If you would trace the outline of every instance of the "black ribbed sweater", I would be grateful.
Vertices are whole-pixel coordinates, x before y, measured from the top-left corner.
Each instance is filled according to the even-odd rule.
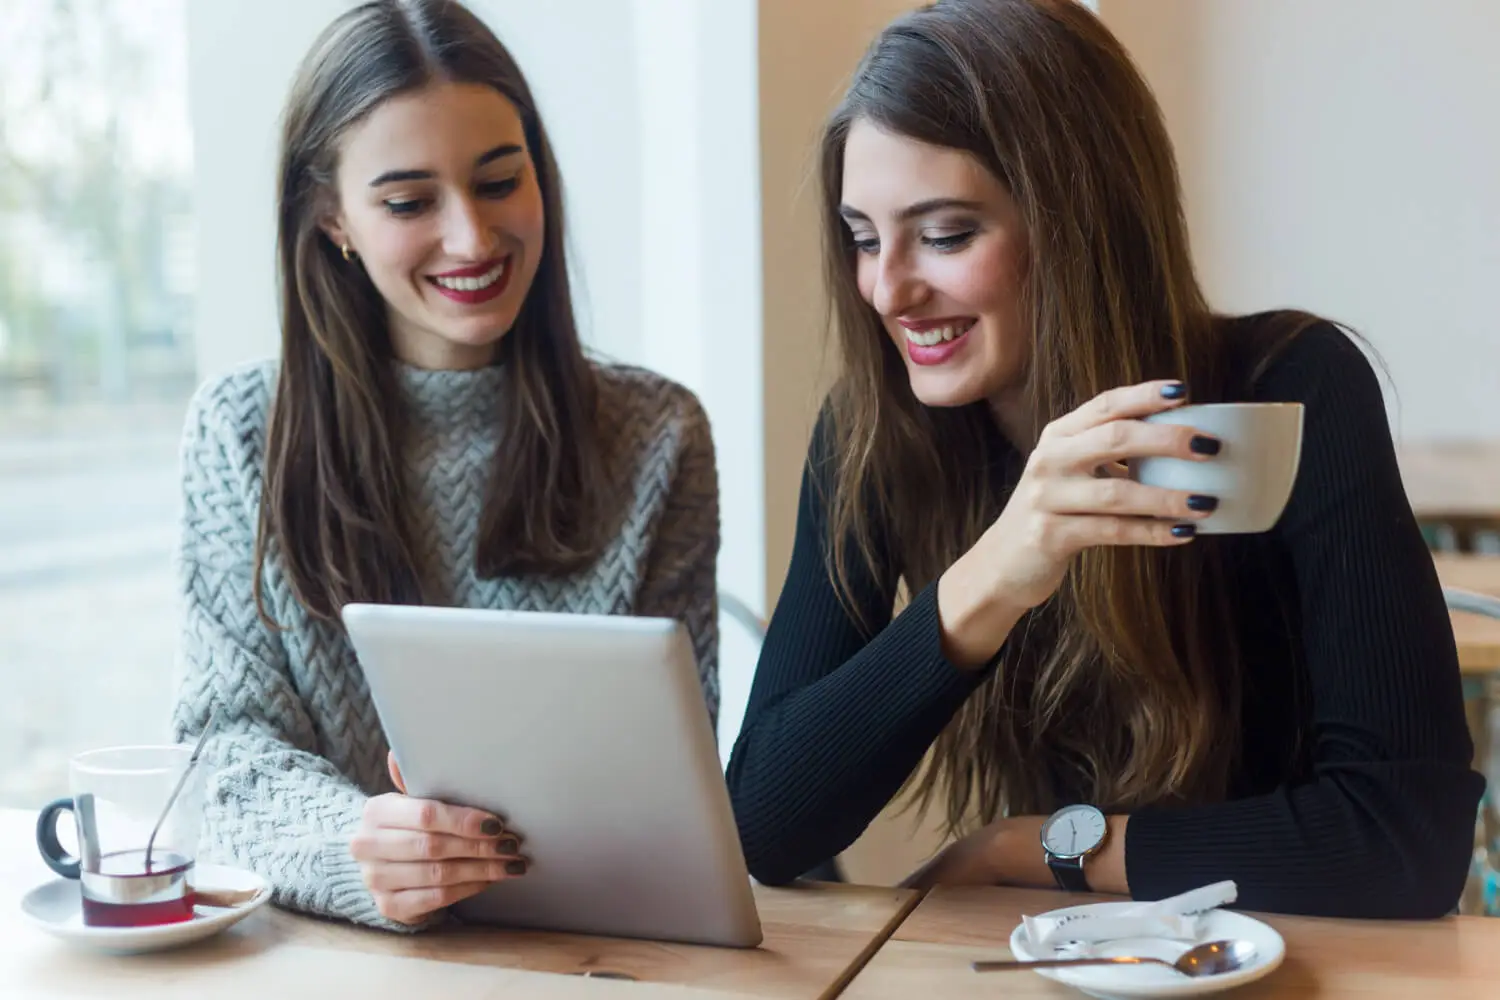
[[[1155,899],[1224,878],[1238,882],[1240,908],[1340,916],[1431,917],[1450,911],[1463,889],[1483,779],[1473,771],[1454,640],[1433,564],[1404,493],[1378,381],[1359,349],[1338,329],[1320,325],[1298,336],[1255,383],[1249,399],[1305,403],[1304,447],[1296,486],[1277,526],[1260,536],[1208,536],[1191,543],[1227,546],[1245,662],[1242,752],[1227,801],[1194,807],[1147,807],[1131,814],[1126,837],[1127,878],[1136,898]],[[867,620],[884,624],[871,639],[840,602],[828,574],[825,499],[829,494],[826,436],[818,433],[810,449],[789,571],[769,628],[727,777],[749,870],[764,883],[788,882],[849,846],[898,790],[937,735],[990,672],[961,672],[942,656],[934,584],[892,619],[897,570],[854,576],[851,598]]]

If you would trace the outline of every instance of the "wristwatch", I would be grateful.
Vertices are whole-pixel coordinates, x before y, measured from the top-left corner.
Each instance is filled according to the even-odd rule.
[[[1075,804],[1059,809],[1046,820],[1040,833],[1047,863],[1060,889],[1071,892],[1088,892],[1090,888],[1084,870],[1084,861],[1099,851],[1108,836],[1107,818],[1097,807],[1085,804]]]

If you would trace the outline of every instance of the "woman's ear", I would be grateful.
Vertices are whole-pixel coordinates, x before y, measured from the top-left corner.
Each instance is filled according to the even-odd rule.
[[[340,218],[336,216],[328,216],[319,221],[319,227],[336,248],[350,247],[347,233]]]

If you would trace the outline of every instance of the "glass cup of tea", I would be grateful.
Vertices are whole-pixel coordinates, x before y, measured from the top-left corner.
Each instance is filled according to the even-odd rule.
[[[80,881],[83,923],[100,927],[140,927],[182,922],[194,918],[193,873],[203,812],[203,768],[193,767],[164,818],[163,811],[191,761],[191,746],[139,746],[94,750],[77,755],[69,761],[69,796],[46,805],[37,818],[36,840],[43,859],[58,875]],[[58,837],[59,817],[65,812],[72,813],[79,855],[69,856]]]

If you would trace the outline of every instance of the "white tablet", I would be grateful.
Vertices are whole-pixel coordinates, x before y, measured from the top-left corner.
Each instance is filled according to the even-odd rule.
[[[467,921],[497,925],[739,947],[759,945],[761,929],[689,638],[680,622],[619,616],[351,604],[341,614],[410,795],[492,810],[520,834],[532,868],[521,878],[503,881],[453,909]]]

